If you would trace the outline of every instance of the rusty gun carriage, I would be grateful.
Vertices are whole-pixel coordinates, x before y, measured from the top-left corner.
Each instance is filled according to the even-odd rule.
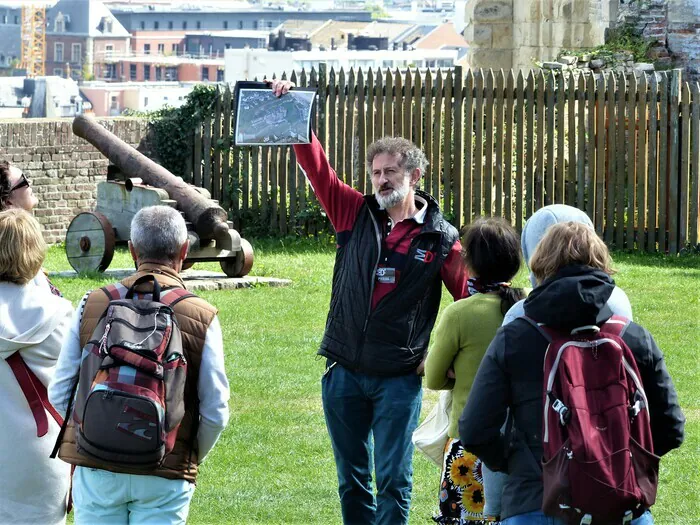
[[[112,260],[116,241],[129,241],[131,219],[141,208],[154,205],[166,205],[174,207],[181,212],[187,223],[190,249],[183,267],[187,268],[196,262],[217,261],[228,277],[240,277],[249,274],[254,259],[252,246],[235,230],[227,219],[227,213],[210,195],[207,190],[190,185],[115,136],[93,119],[79,115],[73,122],[73,132],[93,145],[111,162],[107,181],[98,183],[96,209],[92,212],[82,212],[73,219],[66,234],[66,253],[70,264],[77,271],[105,271]]]

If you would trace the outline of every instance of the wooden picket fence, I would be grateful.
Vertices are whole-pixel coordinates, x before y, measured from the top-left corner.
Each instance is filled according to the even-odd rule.
[[[457,69],[388,71],[354,70],[337,72],[320,67],[319,71],[292,73],[290,79],[299,85],[316,87],[318,94],[313,126],[340,178],[363,192],[371,192],[371,182],[363,163],[368,143],[386,134],[407,137],[424,150],[430,163],[421,186],[439,200],[445,214],[459,227],[482,215],[504,216],[520,231],[526,219],[545,204],[565,203],[586,211],[600,236],[614,248],[677,253],[689,245],[698,246],[700,185],[700,85],[681,81],[680,71],[640,77],[611,73],[601,76],[533,71],[526,73]],[[190,175],[195,183],[209,189],[244,231],[251,221],[264,221],[270,232],[282,235],[309,229],[310,211],[317,204],[290,147],[231,147],[233,96],[229,86],[221,86],[213,119],[205,121],[195,133]]]

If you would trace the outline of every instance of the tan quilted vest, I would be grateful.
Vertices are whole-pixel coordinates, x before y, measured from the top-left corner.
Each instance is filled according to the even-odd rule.
[[[198,470],[197,438],[197,426],[199,418],[197,387],[202,353],[207,330],[217,312],[215,308],[199,297],[191,297],[180,301],[174,307],[175,316],[180,326],[183,339],[183,345],[188,361],[188,367],[185,397],[186,410],[176,438],[176,442],[172,452],[165,457],[162,465],[155,469],[146,470],[105,464],[77,452],[74,420],[70,417],[59,451],[59,457],[70,464],[115,472],[145,475],[153,475],[170,479],[184,479],[191,482],[195,482]],[[95,290],[89,295],[82,313],[80,328],[80,344],[82,349],[88,341],[99,319],[106,310],[109,300],[106,294],[100,290]],[[183,281],[175,271],[169,267],[149,263],[141,265],[136,273],[120,282],[128,288],[142,275],[154,274],[163,289],[174,287],[185,288]],[[150,292],[153,285],[146,283],[137,287],[137,291]]]

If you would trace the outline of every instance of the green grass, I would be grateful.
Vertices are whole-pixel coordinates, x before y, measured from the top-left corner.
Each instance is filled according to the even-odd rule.
[[[283,288],[261,287],[199,294],[219,308],[224,335],[227,370],[232,389],[230,422],[217,446],[202,466],[189,519],[190,524],[251,523],[340,524],[334,463],[321,409],[320,384],[323,362],[315,355],[324,327],[329,300],[334,254],[332,243],[293,240],[253,242],[257,255],[252,274],[293,279],[293,285]],[[665,353],[667,364],[678,389],[680,400],[688,420],[685,445],[662,459],[659,492],[654,514],[658,525],[700,524],[700,383],[697,351],[700,338],[700,257],[674,258],[614,253],[618,274],[614,277],[631,299],[636,320],[649,329]],[[416,454],[411,524],[427,524],[437,504],[438,469],[421,456]],[[55,283],[74,304],[86,290],[109,282],[95,275],[75,279],[55,278]],[[54,247],[50,251],[45,267],[51,271],[69,269],[62,247]],[[125,250],[119,250],[111,268],[124,268],[133,266]],[[423,409],[425,415],[436,399],[436,393],[426,391]],[[217,269],[216,263],[201,264],[203,268]],[[517,282],[525,284],[525,272],[521,272]],[[449,302],[448,294],[444,294],[443,305]]]

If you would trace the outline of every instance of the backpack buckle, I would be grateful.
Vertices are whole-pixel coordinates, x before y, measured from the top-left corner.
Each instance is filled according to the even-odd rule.
[[[591,525],[592,523],[592,515],[590,514],[586,514],[581,518],[580,525]]]
[[[552,409],[558,413],[561,425],[564,426],[570,421],[571,417],[571,413],[567,406],[562,402],[558,399],[555,399],[552,405]]]
[[[633,514],[631,510],[629,510],[625,512],[625,513],[622,520],[622,525],[624,525],[628,523],[631,523],[633,519]]]
[[[643,397],[639,391],[637,390],[634,395],[633,398],[634,403],[628,407],[629,413],[631,418],[635,418],[646,406]]]

